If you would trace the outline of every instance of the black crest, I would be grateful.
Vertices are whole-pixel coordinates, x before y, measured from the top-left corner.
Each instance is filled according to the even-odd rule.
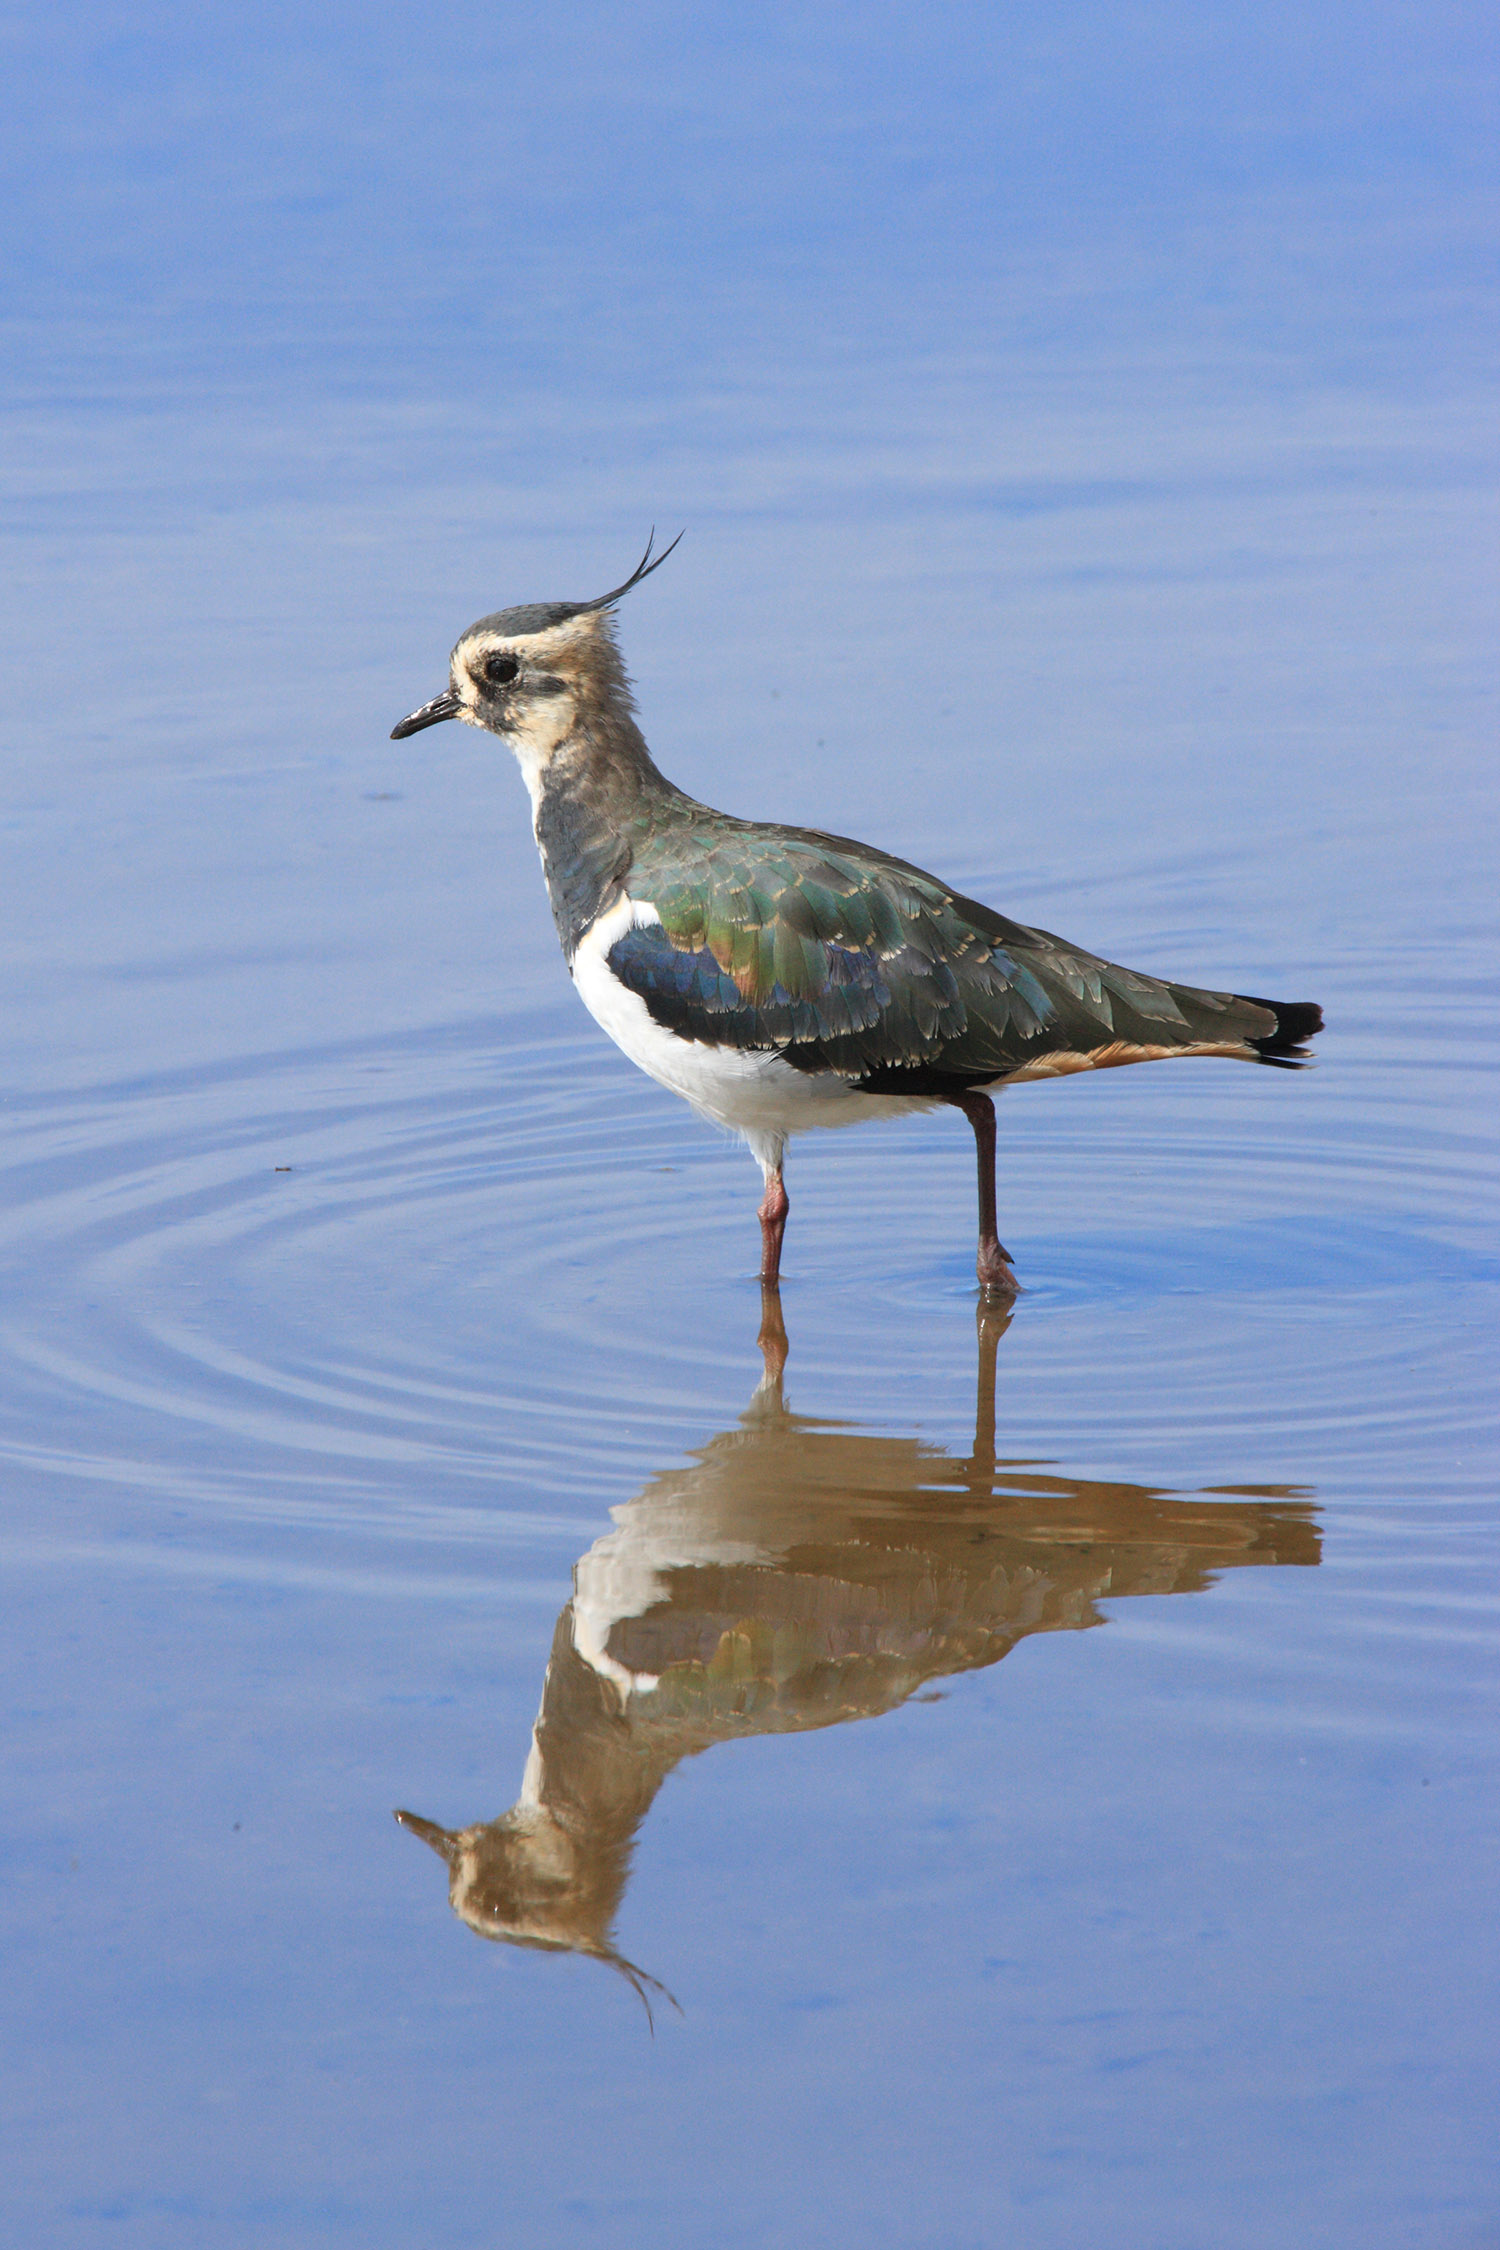
[[[653,527],[640,563],[623,583],[611,591],[591,600],[524,605],[489,615],[477,621],[463,637],[482,631],[517,637],[545,630],[581,615],[608,609],[664,563],[685,534],[681,533],[652,560],[655,532]]]

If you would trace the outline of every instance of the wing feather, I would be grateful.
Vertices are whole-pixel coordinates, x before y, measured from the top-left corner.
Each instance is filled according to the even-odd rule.
[[[629,895],[661,918],[632,928],[610,949],[609,966],[661,1024],[685,1037],[780,1054],[801,1070],[835,1072],[874,1091],[952,1092],[1046,1066],[1050,1056],[1123,1060],[1208,1043],[1255,1058],[1254,1042],[1276,1033],[1276,1012],[1266,1004],[1168,983],[1114,965],[953,892],[916,868],[839,839],[739,824],[714,815],[718,825],[706,842],[701,824],[686,822],[640,839],[627,880]]]

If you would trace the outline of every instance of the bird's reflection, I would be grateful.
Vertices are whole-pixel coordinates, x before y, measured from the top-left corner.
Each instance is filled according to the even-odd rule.
[[[1145,1486],[1073,1479],[995,1455],[995,1357],[1008,1312],[980,1313],[977,1423],[972,1453],[953,1457],[921,1440],[863,1432],[790,1412],[780,1394],[787,1345],[776,1299],[768,1297],[761,1338],[766,1374],[740,1421],[613,1512],[614,1526],[576,1564],[573,1596],[558,1619],[518,1802],[498,1819],[449,1830],[405,1810],[395,1816],[447,1861],[452,1906],[476,1933],[520,1945],[580,1952],[615,1965],[638,1987],[651,1982],[614,1950],[611,1931],[628,1875],[633,1840],[667,1774],[684,1758],[734,1738],[824,1727],[893,1710],[929,1681],[995,1664],[1029,1633],[1101,1624],[1100,1601],[1199,1591],[1230,1566],[1314,1565],[1321,1554],[1313,1509],[1286,1489],[1235,1487],[1237,1497],[1172,1496]]]

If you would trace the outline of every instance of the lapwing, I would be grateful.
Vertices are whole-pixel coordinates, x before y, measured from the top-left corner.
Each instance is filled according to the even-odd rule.
[[[452,649],[449,686],[391,730],[395,740],[451,718],[491,731],[512,749],[531,797],[534,829],[558,934],[576,988],[595,1020],[637,1065],[708,1119],[741,1134],[763,1171],[761,1281],[777,1286],[788,1205],[782,1162],[791,1134],[953,1106],[967,1117],[978,1147],[978,1277],[983,1297],[999,1303],[1015,1292],[1012,1261],[997,1237],[994,1093],[1010,1084],[1178,1056],[1212,1056],[1291,1067],[1306,1059],[1305,1041],[1323,1027],[1320,1007],[1195,988],[1123,968],[971,899],[905,860],[842,836],[730,816],[690,797],[659,772],[641,732],[615,637],[615,605],[668,558],[677,540],[652,559],[654,537],[625,583],[594,599],[515,606],[478,619]]]

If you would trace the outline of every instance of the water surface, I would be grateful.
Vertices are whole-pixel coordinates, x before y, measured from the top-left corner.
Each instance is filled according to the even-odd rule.
[[[675,2244],[1145,2250],[1464,2250],[1495,2241],[1495,929],[1484,541],[1493,474],[1476,400],[1479,36],[1465,25],[1207,12],[1191,45],[1149,14],[870,24],[844,44],[794,10],[760,28],[648,10],[629,39],[568,8],[495,35],[447,13],[383,29],[329,6],[276,31],[233,12],[16,35],[15,202],[26,211],[0,410],[8,451],[0,1393],[4,1570],[6,2219],[28,2245]],[[689,540],[620,614],[649,740],[675,780],[728,809],[868,836],[1021,916],[1146,970],[1325,1004],[1317,1068],[1297,1075],[1198,1062],[1018,1089],[1001,1104],[1001,1229],[1025,1283],[1009,1323],[976,1321],[968,1129],[944,1115],[794,1145],[782,1334],[755,1283],[757,1173],[605,1045],[568,990],[506,753],[458,727],[389,743],[474,614],[618,581],[654,520]]]

